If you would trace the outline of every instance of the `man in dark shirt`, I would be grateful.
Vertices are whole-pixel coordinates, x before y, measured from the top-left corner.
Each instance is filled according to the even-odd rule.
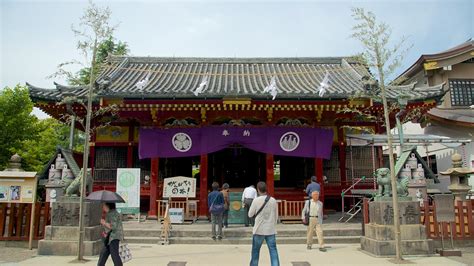
[[[305,191],[308,197],[309,198],[310,198],[313,191],[317,191],[320,192],[320,185],[321,184],[317,183],[317,179],[316,176],[312,176],[311,179],[311,183],[307,185],[307,186]]]

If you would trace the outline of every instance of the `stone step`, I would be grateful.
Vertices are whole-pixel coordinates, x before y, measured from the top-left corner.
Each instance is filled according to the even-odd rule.
[[[207,245],[212,244],[245,245],[248,245],[252,244],[252,239],[249,237],[224,237],[222,240],[216,241],[207,236],[208,237],[185,237],[175,238],[171,237],[169,240],[170,244],[203,244]],[[360,243],[360,236],[329,236],[324,238],[325,244],[347,244]],[[159,237],[126,237],[126,242],[132,244],[158,244],[160,240]],[[306,237],[281,237],[277,235],[277,244],[306,244]],[[317,244],[317,239],[315,236],[313,243]]]
[[[210,233],[210,225],[208,230],[172,230],[170,234],[171,236],[176,238],[189,237],[208,237]],[[142,229],[125,229],[124,231],[125,237],[159,237],[161,234],[161,230],[153,229],[144,230]],[[362,233],[361,229],[328,229],[324,231],[324,235],[329,237],[330,236],[349,236],[360,237]],[[228,237],[245,237],[250,238],[252,235],[252,231],[248,229],[238,230],[233,229],[229,230],[223,229],[224,235]],[[278,230],[278,237],[306,237],[306,230]]]

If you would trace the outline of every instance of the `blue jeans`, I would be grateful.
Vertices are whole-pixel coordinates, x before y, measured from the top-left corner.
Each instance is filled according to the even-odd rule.
[[[265,240],[267,244],[269,250],[271,263],[271,266],[278,266],[280,265],[279,260],[278,253],[276,245],[276,239],[275,235],[255,235],[254,233],[253,237],[252,246],[252,255],[251,259],[250,266],[258,266],[259,261],[260,249],[263,243],[263,240]]]

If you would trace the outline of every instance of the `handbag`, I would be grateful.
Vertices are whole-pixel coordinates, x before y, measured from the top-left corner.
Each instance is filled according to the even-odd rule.
[[[131,260],[132,259],[132,255],[127,243],[125,243],[121,241],[119,245],[119,255],[121,259],[122,263],[125,263]]]
[[[309,201],[308,206],[308,211],[305,212],[303,221],[302,221],[304,225],[308,226],[309,224],[309,219],[311,204],[311,200],[307,200]]]
[[[217,199],[219,195],[216,195],[214,199],[209,208],[209,212],[212,214],[220,214],[224,212],[225,208],[223,203],[221,204],[215,204],[215,202]],[[222,193],[221,194],[222,196]]]

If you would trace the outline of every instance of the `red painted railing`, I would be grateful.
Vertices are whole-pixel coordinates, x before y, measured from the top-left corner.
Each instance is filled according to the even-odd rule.
[[[0,240],[14,240],[27,241],[29,238],[32,204],[22,203],[0,203]],[[34,228],[33,226],[34,233],[33,238],[36,240],[44,238],[45,226],[50,223],[50,210],[49,203],[37,202],[35,207],[34,218]]]

